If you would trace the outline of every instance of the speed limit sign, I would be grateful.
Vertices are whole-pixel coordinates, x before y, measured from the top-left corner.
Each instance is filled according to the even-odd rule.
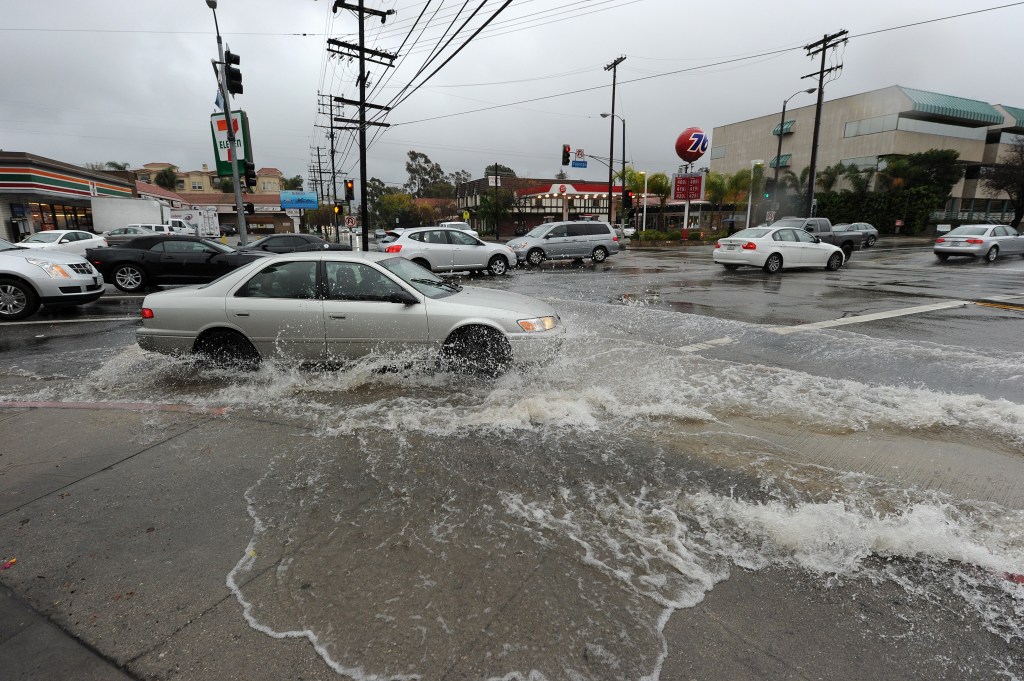
[[[354,216],[345,216],[345,226],[349,228],[355,227],[356,223],[356,220]]]

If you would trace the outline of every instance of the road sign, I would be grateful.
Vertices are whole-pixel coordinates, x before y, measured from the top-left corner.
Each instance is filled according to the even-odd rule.
[[[345,227],[351,228],[356,226],[356,221],[355,217],[350,215],[345,217]]]
[[[768,211],[766,212],[766,216],[765,218],[767,223],[773,223],[775,220],[775,211]]]
[[[575,155],[577,160],[585,160],[585,153],[584,149],[580,148],[575,150]]]
[[[585,160],[579,161],[581,160],[573,160],[571,163],[571,167],[576,168],[587,168],[587,161]]]

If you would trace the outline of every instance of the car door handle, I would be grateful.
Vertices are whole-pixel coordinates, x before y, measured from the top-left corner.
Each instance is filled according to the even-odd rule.
[[[328,316],[332,319],[345,319],[347,315],[341,314],[331,314]]]
[[[249,317],[251,313],[245,312],[236,312],[235,315],[237,317]]]

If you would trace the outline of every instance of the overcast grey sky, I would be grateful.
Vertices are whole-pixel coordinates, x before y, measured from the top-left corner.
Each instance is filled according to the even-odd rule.
[[[826,100],[896,84],[1024,108],[1019,66],[1024,4],[905,28],[895,27],[1009,4],[976,0],[862,0],[858,3],[728,0],[698,4],[671,0],[516,0],[427,84],[399,104],[385,119],[393,126],[376,139],[368,154],[368,175],[392,183],[404,183],[406,151],[422,151],[449,172],[466,169],[476,178],[495,160],[526,176],[552,176],[560,170],[560,146],[565,143],[603,157],[608,155],[609,123],[599,115],[611,108],[611,74],[602,68],[621,54],[616,112],[626,119],[628,159],[639,170],[672,172],[680,165],[672,145],[682,129],[698,125],[710,134],[713,127],[778,111],[784,98],[815,83],[800,78],[818,68],[801,47],[845,28],[851,38],[837,56],[844,67],[840,77],[826,86]],[[203,0],[52,0],[48,2],[0,0],[0,63],[5,64],[0,97],[0,147],[73,162],[169,162],[188,170],[214,163],[209,121],[216,89],[210,59],[217,54],[212,13]],[[356,63],[324,55],[327,36],[356,42],[357,19],[349,12],[331,13],[331,0],[220,0],[217,14],[224,39],[241,58],[245,93],[235,101],[250,117],[256,164],[307,177],[312,146],[329,146],[317,107],[317,91],[357,99]],[[366,22],[369,47],[397,51],[426,4],[425,16],[400,53],[394,69],[371,65],[372,102],[386,103],[411,81],[465,2],[458,24],[483,0],[366,0],[366,7],[397,10],[384,25],[372,17]],[[338,168],[357,178],[359,158],[346,133],[339,133]],[[505,1],[491,0],[426,73],[433,69]],[[603,181],[608,169],[593,161],[588,169],[570,172],[572,179]],[[789,106],[812,104],[813,96],[800,95]]]

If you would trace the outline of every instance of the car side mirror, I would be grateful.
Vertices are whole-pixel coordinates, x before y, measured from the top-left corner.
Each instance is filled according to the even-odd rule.
[[[57,243],[62,244],[70,243],[70,239],[66,238],[63,238]]]
[[[813,242],[817,244],[819,244],[821,243],[821,239],[820,238],[815,236],[814,238],[813,236]]]
[[[392,292],[388,297],[388,302],[407,305],[417,304],[419,302],[417,298],[407,291],[403,290]]]

